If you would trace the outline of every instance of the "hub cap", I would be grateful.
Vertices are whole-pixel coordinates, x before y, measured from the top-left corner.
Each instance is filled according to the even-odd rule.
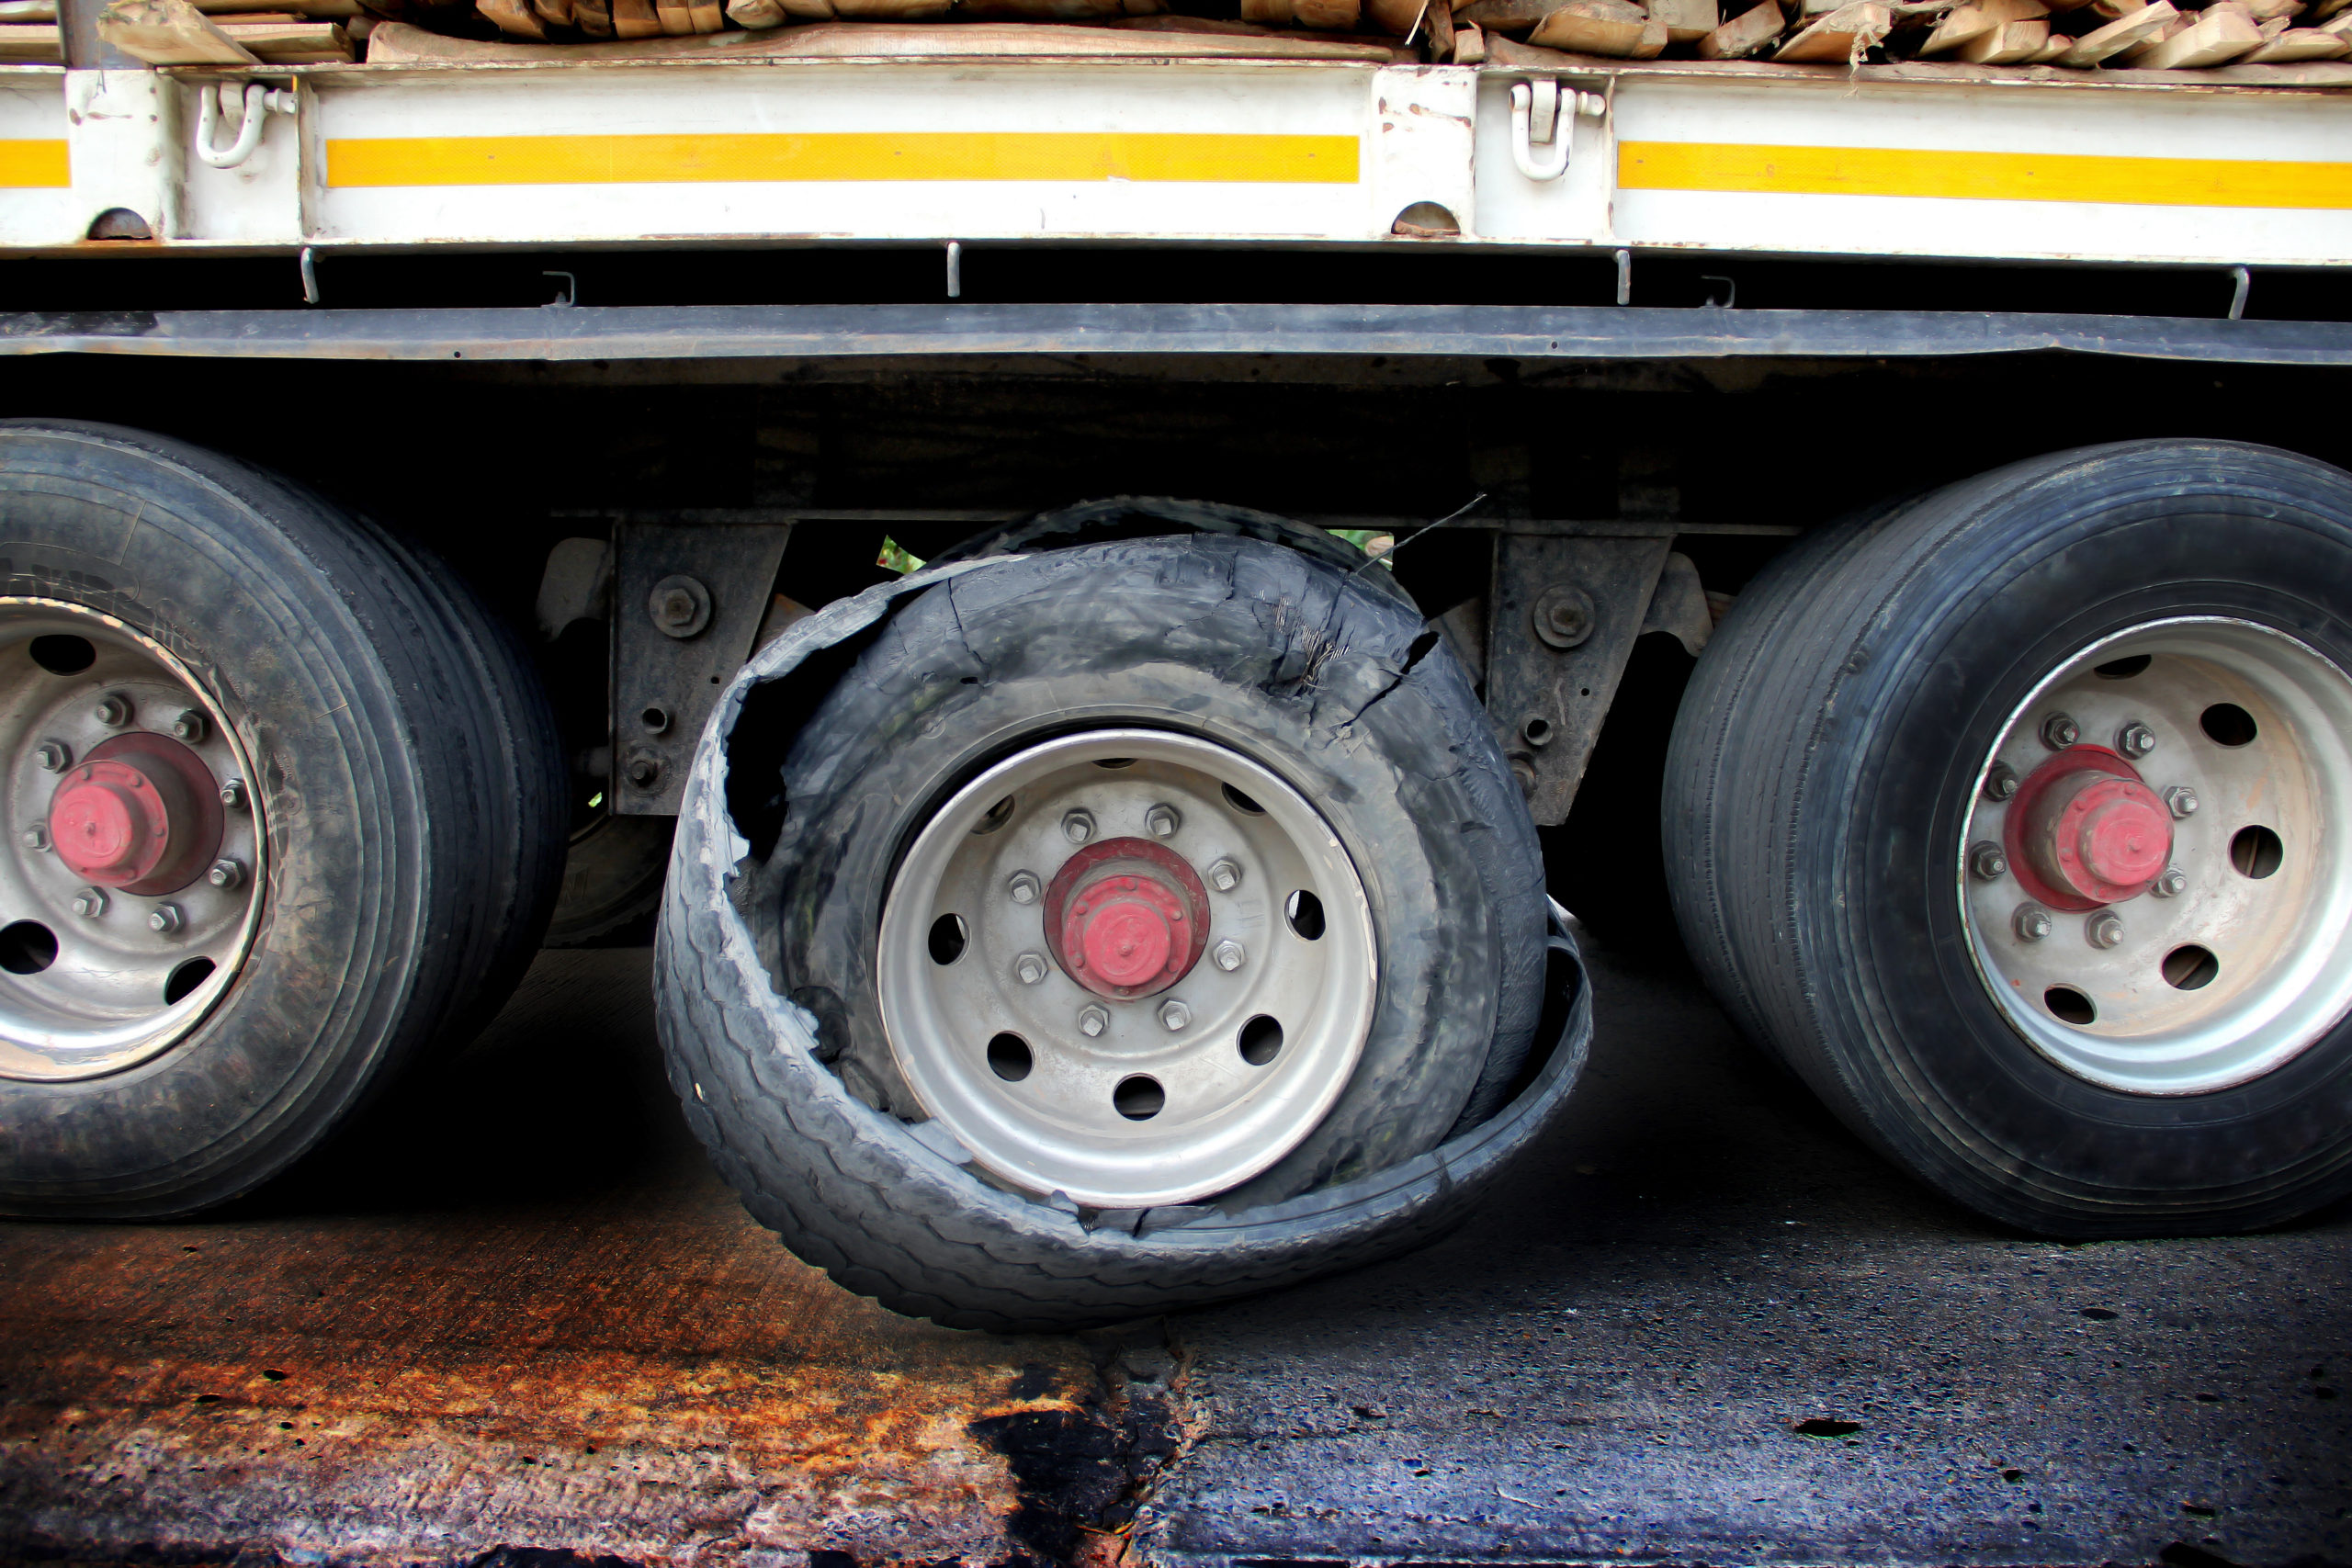
[[[891,886],[880,929],[878,997],[893,1058],[922,1105],[993,1175],[1022,1188],[1106,1209],[1180,1203],[1224,1191],[1272,1166],[1319,1123],[1351,1076],[1371,1021],[1377,972],[1369,906],[1352,863],[1322,816],[1278,776],[1225,746],[1165,731],[1099,730],[1043,743],[992,767],[951,798],[917,835]]]
[[[56,1081],[93,1077],[131,1066],[169,1048],[198,1027],[246,954],[259,917],[263,841],[241,745],[186,669],[159,645],[109,617],[62,602],[0,598],[0,756],[7,790],[6,845],[0,852],[0,1077]]]
[[[2245,621],[2199,617],[2154,622],[2106,639],[2055,671],[2013,715],[1981,770],[1958,859],[1959,893],[1978,973],[2012,1024],[2044,1055],[2076,1075],[2115,1089],[2153,1094],[2202,1093],[2267,1073],[2317,1040],[2352,1010],[2352,678],[2302,642]]]

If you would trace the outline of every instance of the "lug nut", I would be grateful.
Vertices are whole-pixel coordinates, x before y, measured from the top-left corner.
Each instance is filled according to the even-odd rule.
[[[1189,1008],[1182,1000],[1171,999],[1162,1004],[1159,1011],[1159,1017],[1165,1027],[1171,1032],[1181,1032],[1189,1026],[1192,1017]]]
[[[1073,809],[1065,814],[1061,825],[1066,837],[1073,843],[1082,844],[1090,840],[1095,830],[1095,823],[1091,814],[1082,809]]]
[[[1038,877],[1030,872],[1024,870],[1015,873],[1009,880],[1008,888],[1010,896],[1015,903],[1025,906],[1035,903],[1041,895],[1041,885]]]
[[[173,719],[170,727],[172,734],[177,739],[191,745],[202,743],[208,733],[208,722],[205,716],[197,710],[190,709],[183,711]]]
[[[2034,904],[2025,904],[2018,907],[2013,917],[2013,927],[2020,940],[2030,942],[2042,941],[2050,935],[2052,929],[2052,920],[2048,911]]]
[[[1980,880],[1990,881],[1996,880],[2007,874],[2008,864],[2002,846],[1985,840],[1975,845],[1971,850],[1969,862],[1972,874]]]
[[[1016,976],[1023,984],[1035,986],[1046,976],[1047,967],[1043,956],[1034,952],[1022,953],[1016,960],[1014,967]]]
[[[1152,807],[1146,815],[1146,823],[1150,832],[1157,838],[1166,839],[1173,836],[1181,824],[1181,817],[1174,807],[1163,803]]]
[[[85,919],[96,919],[103,916],[107,907],[107,898],[104,890],[95,887],[86,887],[76,894],[72,902],[72,909],[76,916]]]
[[[50,840],[46,828],[40,826],[34,826],[22,829],[19,840],[26,848],[36,851],[47,851],[50,847]]]
[[[1081,1009],[1078,1016],[1078,1023],[1081,1032],[1090,1037],[1100,1037],[1108,1027],[1109,1020],[1107,1010],[1098,1004],[1089,1004]]]
[[[2136,720],[2125,723],[2117,733],[2116,749],[2121,755],[2133,760],[2143,758],[2154,750],[2157,744],[2157,738],[2153,728],[2144,723]]]
[[[2095,914],[2086,921],[2086,938],[2095,948],[2112,949],[2122,942],[2124,935],[2123,924],[2119,916],[2110,911]]]
[[[2063,750],[2076,744],[2080,738],[2080,726],[2070,716],[2061,712],[2046,716],[2039,731],[2043,743],[2052,750]]]
[[[212,887],[231,891],[240,886],[243,879],[243,867],[235,859],[223,859],[212,863],[207,874],[207,880]]]
[[[1212,958],[1218,968],[1228,973],[1238,970],[1246,962],[1246,950],[1237,942],[1227,939],[1219,942],[1213,950]]]
[[[2166,788],[2162,798],[2175,818],[2185,818],[2196,813],[2199,807],[2199,801],[2193,788],[2184,785],[2176,785]]]
[[[242,780],[232,778],[226,781],[221,784],[219,794],[221,805],[229,810],[245,810],[247,800],[244,786]]]
[[[184,924],[182,913],[176,906],[170,904],[158,905],[151,913],[147,922],[151,930],[160,934],[169,934],[178,931]]]
[[[118,695],[109,694],[102,698],[93,710],[93,716],[98,723],[108,728],[119,728],[129,722],[131,711],[128,701]]]
[[[2156,897],[2177,897],[2187,889],[2188,879],[2184,872],[2177,866],[2169,866],[2160,874],[2153,885],[2151,890]]]
[[[35,749],[34,757],[40,767],[51,773],[62,772],[70,764],[72,758],[71,749],[62,743],[55,741],[44,741]]]
[[[1242,878],[1241,868],[1231,859],[1219,859],[1208,868],[1208,882],[1219,892],[1231,893],[1240,885]]]
[[[2004,802],[2014,796],[2018,787],[2018,777],[2014,770],[2006,763],[1996,763],[1988,771],[1984,788],[1985,795],[1996,802]]]

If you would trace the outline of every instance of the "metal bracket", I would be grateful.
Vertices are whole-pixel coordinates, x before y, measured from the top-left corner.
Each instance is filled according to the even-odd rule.
[[[1556,78],[1535,78],[1511,85],[1510,98],[1511,108],[1511,155],[1520,173],[1531,181],[1546,182],[1563,177],[1568,169],[1572,141],[1572,126],[1563,118],[1563,110],[1597,118],[1608,114],[1609,103],[1600,95],[1563,90]],[[1549,150],[1539,159],[1538,148]]]
[[[198,104],[198,120],[194,141],[194,152],[201,162],[214,168],[233,168],[244,163],[260,144],[267,114],[274,112],[292,116],[298,112],[299,99],[295,90],[269,88],[259,83],[221,82],[214,85],[198,84],[195,90]],[[219,125],[223,117],[238,120],[238,132],[230,146],[224,149],[216,146]]]

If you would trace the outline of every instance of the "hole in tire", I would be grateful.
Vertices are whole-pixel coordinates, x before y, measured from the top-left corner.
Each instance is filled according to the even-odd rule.
[[[2044,1002],[2050,1012],[2061,1021],[2075,1026],[2088,1025],[2096,1021],[2096,1009],[2086,994],[2071,987],[2054,986],[2045,990]]]
[[[82,637],[67,634],[51,634],[34,637],[29,644],[30,658],[46,671],[61,676],[79,673],[92,667],[96,658],[94,645]]]
[[[1318,941],[1326,930],[1325,913],[1319,898],[1312,892],[1301,889],[1292,893],[1284,904],[1285,917],[1292,930],[1305,941]]]
[[[205,957],[195,957],[175,967],[168,977],[164,991],[164,1002],[168,1005],[176,1003],[194,992],[216,971],[214,961]]]
[[[1238,1037],[1239,1054],[1249,1065],[1262,1066],[1274,1060],[1283,1043],[1283,1031],[1279,1021],[1270,1016],[1260,1015],[1252,1018],[1244,1024]]]
[[[984,836],[1001,829],[1013,814],[1016,804],[1014,797],[1008,795],[992,805],[971,831],[972,836]]]
[[[2132,678],[2144,672],[2154,660],[2152,656],[2143,654],[2124,657],[2094,666],[2094,673],[2100,678],[2109,680],[2120,680]]]
[[[0,929],[0,970],[20,975],[37,974],[50,967],[55,961],[58,952],[58,942],[53,932],[46,926],[33,920],[18,920]]]
[[[1030,1075],[1033,1067],[1033,1056],[1027,1043],[1016,1034],[1005,1031],[993,1036],[987,1045],[987,1059],[989,1068],[1000,1079],[1009,1082],[1019,1082]]]
[[[1229,805],[1235,809],[1248,815],[1256,816],[1264,816],[1264,808],[1252,798],[1227,784],[1221,786],[1224,796]]]
[[[930,930],[927,945],[930,955],[934,963],[944,966],[956,962],[963,954],[967,944],[967,928],[959,916],[947,913],[935,919]]]
[[[1114,1104],[1119,1114],[1131,1121],[1148,1120],[1157,1115],[1165,1106],[1165,1093],[1159,1082],[1149,1077],[1138,1075],[1123,1079],[1115,1088],[1113,1095]]]
[[[2258,728],[2252,715],[2237,704],[2221,703],[2207,707],[2199,716],[2199,727],[2208,738],[2219,745],[2231,748],[2242,747],[2253,741],[2258,734]]]
[[[2196,944],[2188,944],[2171,951],[2162,962],[2161,971],[2166,982],[2176,989],[2188,990],[2202,988],[2218,976],[2219,960],[2210,950]]]
[[[2230,856],[2233,866],[2245,876],[2256,879],[2266,878],[2275,874],[2283,863],[2283,842],[2276,832],[2263,826],[2256,825],[2241,829],[2231,840]]]

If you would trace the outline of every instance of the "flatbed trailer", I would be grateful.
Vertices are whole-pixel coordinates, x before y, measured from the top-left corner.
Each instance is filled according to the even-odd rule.
[[[674,1087],[721,1171],[798,1253],[896,1308],[975,1327],[1073,1326],[1262,1289],[1415,1243],[1558,1122],[1592,1029],[1577,935],[1685,946],[1739,1024],[1892,1160],[1996,1221],[2060,1236],[2225,1230],[2278,1223],[2352,1189],[2352,501],[2338,392],[2352,355],[2352,70],[2315,66],[2155,72],[1574,61],[1559,67],[1163,58],[957,58],[918,43],[861,58],[418,62],[236,70],[0,67],[0,730],[15,842],[0,870],[0,1199],[14,1213],[172,1217],[288,1170],[416,1055],[477,1027],[540,940],[605,941],[659,917],[657,994]]]

